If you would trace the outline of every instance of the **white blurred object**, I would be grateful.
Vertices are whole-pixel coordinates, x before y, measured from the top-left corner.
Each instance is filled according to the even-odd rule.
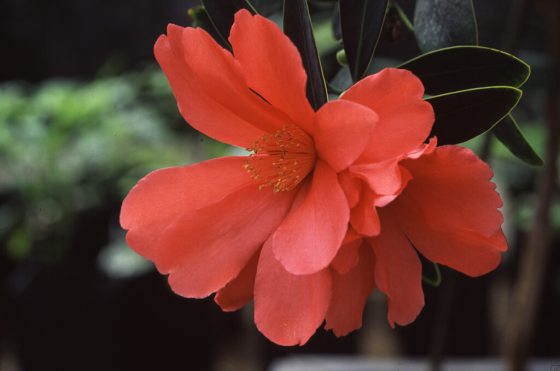
[[[152,271],[154,268],[153,264],[148,261],[137,254],[126,245],[125,241],[124,232],[120,238],[112,238],[113,242],[105,247],[100,253],[98,257],[97,262],[99,269],[112,279],[120,279],[138,276]]]
[[[272,371],[431,371],[431,363],[427,360],[376,360],[354,357],[307,356],[309,357],[290,357],[274,361],[269,370]],[[443,361],[440,370],[445,371],[506,371],[507,368],[502,360],[498,359],[475,359],[465,360],[459,359]],[[560,359],[545,360],[539,359],[537,360],[530,360],[527,366],[527,371],[560,371]]]

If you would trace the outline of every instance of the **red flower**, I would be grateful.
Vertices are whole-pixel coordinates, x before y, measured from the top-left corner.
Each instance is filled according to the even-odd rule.
[[[468,150],[454,146],[435,147],[435,139],[424,145],[435,118],[431,106],[423,100],[423,85],[408,71],[388,68],[357,83],[338,100],[330,101],[314,113],[305,96],[306,75],[296,48],[274,24],[264,18],[242,11],[236,14],[230,37],[234,55],[218,46],[204,30],[169,25],[167,36],[161,36],[154,47],[156,56],[170,82],[182,115],[193,127],[222,142],[251,149],[254,153],[246,157],[225,157],[185,167],[161,169],[146,176],[130,191],[121,210],[121,226],[128,230],[127,241],[136,252],[153,261],[160,272],[169,275],[169,283],[176,294],[197,299],[216,293],[215,300],[225,311],[237,310],[254,298],[256,327],[268,338],[281,345],[304,344],[326,319],[326,327],[340,336],[360,327],[363,307],[375,285],[388,296],[390,323],[407,324],[414,320],[423,306],[420,263],[415,248],[427,258],[474,276],[495,269],[506,246],[501,230],[500,198],[490,180],[492,171]]]

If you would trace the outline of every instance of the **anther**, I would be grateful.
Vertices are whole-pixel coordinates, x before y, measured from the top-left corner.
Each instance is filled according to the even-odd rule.
[[[244,167],[254,179],[259,181],[259,190],[270,186],[274,192],[288,191],[296,187],[311,171],[315,162],[315,152],[313,142],[310,136],[297,126],[293,125],[288,125],[275,132],[267,135],[264,135],[258,140],[248,150],[254,152],[248,158]]]

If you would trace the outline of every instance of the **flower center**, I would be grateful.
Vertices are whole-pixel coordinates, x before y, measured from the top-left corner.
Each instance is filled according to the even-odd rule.
[[[290,191],[310,173],[315,163],[316,158],[313,141],[311,137],[301,129],[295,125],[286,125],[281,129],[269,134],[263,136],[252,145],[248,150],[253,152],[246,161],[244,166],[251,176],[260,183],[259,189],[271,186],[274,192],[286,191]]]

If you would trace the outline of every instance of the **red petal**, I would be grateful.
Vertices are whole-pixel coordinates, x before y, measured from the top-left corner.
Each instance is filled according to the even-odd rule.
[[[380,234],[380,226],[379,217],[375,205],[375,196],[371,190],[364,186],[362,189],[360,200],[356,206],[351,210],[350,221],[353,228],[360,234],[364,236],[374,236]]]
[[[345,274],[357,265],[359,261],[359,249],[363,242],[361,238],[345,243],[343,243],[337,254],[331,263],[331,267],[340,274]]]
[[[507,251],[508,245],[508,243],[506,237],[501,228],[494,235],[490,237],[492,245],[500,251],[502,252]]]
[[[267,241],[262,250],[258,265],[254,294],[255,316],[255,322],[259,330],[270,340],[280,345],[302,345],[306,343],[323,321],[331,298],[331,274],[328,269],[309,275],[294,275],[286,271],[281,264],[274,256],[271,245]]]
[[[337,173],[351,165],[360,155],[364,150],[366,145],[369,141],[378,118],[376,113],[364,106],[349,101],[339,100],[334,100],[322,106],[315,117],[314,141],[319,157],[326,161]]]
[[[344,239],[342,245],[337,254],[331,263],[331,267],[336,270],[340,274],[344,274],[357,265],[359,260],[359,249],[363,242],[362,236],[353,229],[349,227]]]
[[[224,287],[217,292],[213,300],[220,306],[223,311],[235,311],[241,308],[253,298],[253,292],[259,254],[257,252],[241,271],[238,276],[231,281]]]
[[[247,87],[241,68],[230,53],[223,49],[201,28],[193,29],[170,25],[168,29],[169,37],[160,36],[155,45],[154,50],[157,59],[170,83],[181,113],[187,122],[196,129],[220,141],[234,145],[248,147],[266,132],[275,130],[285,125],[285,118],[275,113],[273,109]]]
[[[445,223],[444,231],[450,228],[470,229],[488,236],[494,234],[502,224],[503,218],[498,208],[502,207],[502,201],[499,195],[495,190],[495,184],[490,181],[493,174],[489,167],[468,149],[457,146],[445,146],[436,148],[431,154],[423,156],[417,160],[409,160],[402,163],[410,172],[414,178],[406,189],[407,197],[420,206],[428,224],[438,227]]]
[[[309,274],[317,272],[328,266],[336,254],[346,233],[349,219],[349,211],[346,198],[338,182],[336,174],[329,166],[319,160],[316,165],[310,190],[305,199],[299,207],[292,211],[272,236],[272,244],[275,255],[289,272],[296,274]]]
[[[405,226],[407,234],[414,245],[426,258],[436,263],[448,266],[467,275],[475,277],[485,274],[493,270],[499,265],[501,258],[500,252],[504,250],[507,245],[503,244],[496,244],[496,236],[487,237],[468,231],[436,231],[420,224],[412,225],[408,219]]]
[[[155,247],[158,253],[154,260],[161,273],[170,273],[169,282],[172,288],[177,294],[187,297],[205,297],[220,289],[237,276],[287,214],[293,200],[294,192],[273,193],[270,189],[257,190],[257,186],[249,186],[232,194],[220,202],[198,210],[189,211],[169,225]]]
[[[350,167],[351,174],[362,179],[369,185],[370,189],[374,191],[376,195],[398,195],[410,179],[407,169],[402,169],[397,160],[389,160],[383,162],[354,165]]]
[[[430,154],[436,149],[437,143],[437,138],[434,136],[429,139],[428,143],[424,144],[420,146],[414,150],[406,154],[403,158],[413,159],[417,159],[424,155]]]
[[[405,70],[391,68],[387,68],[376,74],[368,76],[357,83],[344,93],[342,98],[356,102],[369,107],[378,114],[379,120],[365,152],[360,161],[365,163],[370,162],[377,162],[393,158],[412,151],[422,144],[430,132],[434,121],[434,116],[432,106],[423,100],[424,89],[421,81],[410,72]]]
[[[258,15],[254,16],[244,9],[236,13],[229,39],[232,45],[235,57],[239,61],[247,79],[248,85],[274,107],[286,114],[291,120],[295,124],[310,132],[314,113],[306,97],[306,83],[307,77],[300,56],[296,47],[280,29],[272,22]],[[232,99],[234,103],[238,99]]]
[[[347,198],[348,202],[350,208],[352,208],[359,202],[362,186],[362,181],[352,176],[349,171],[343,171],[338,174],[338,179],[341,186]]]
[[[345,244],[350,243],[354,241],[358,240],[362,238],[362,236],[350,227],[349,227],[342,243]]]
[[[359,264],[346,274],[333,273],[333,291],[331,300],[328,311],[326,315],[326,322],[325,329],[332,329],[336,336],[344,336],[362,326],[362,319],[363,311],[369,295],[374,288],[374,258],[370,248],[366,246],[362,245],[360,252]]]
[[[477,276],[492,271],[500,262],[500,251],[507,249],[507,243],[501,233],[502,215],[498,209],[502,204],[501,198],[495,190],[495,184],[490,181],[492,173],[488,166],[474,155],[470,150],[456,146],[439,147],[431,154],[423,156],[417,160],[404,161],[403,165],[408,168],[414,177],[400,197],[392,204],[388,206],[395,209],[407,234],[417,249],[430,260],[449,266],[471,276]]]
[[[422,279],[421,264],[418,256],[391,213],[384,209],[380,209],[381,231],[380,235],[370,240],[375,254],[375,282],[378,288],[388,296],[388,321],[393,328],[395,323],[401,325],[406,325],[414,321],[424,306],[424,297],[421,283]]]
[[[254,182],[243,167],[246,157],[224,157],[189,166],[168,168],[154,171],[139,181],[126,197],[121,208],[120,221],[122,228],[128,230],[127,240],[131,248],[147,258],[153,260],[157,253],[154,246],[167,226],[187,211],[198,209],[219,202],[232,193]]]

